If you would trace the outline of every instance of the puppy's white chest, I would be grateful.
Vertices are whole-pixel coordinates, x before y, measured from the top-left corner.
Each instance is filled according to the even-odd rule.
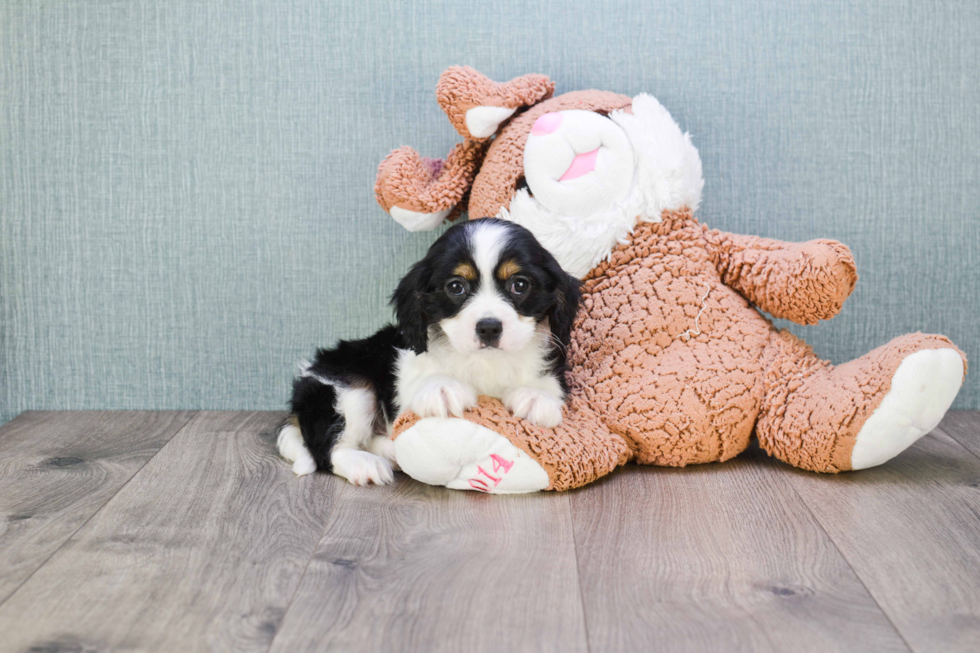
[[[407,406],[418,389],[428,380],[434,377],[448,377],[473,387],[477,395],[484,395],[502,399],[508,390],[519,387],[528,387],[560,393],[557,381],[547,372],[542,351],[505,352],[497,351],[479,352],[475,354],[459,354],[445,347],[437,347],[421,355],[417,355],[410,351],[401,351],[398,363],[398,403],[403,408]]]
[[[542,374],[543,361],[533,354],[516,355],[499,352],[486,352],[486,356],[469,356],[476,360],[458,362],[450,361],[446,371],[447,375],[467,383],[474,387],[478,394],[501,398],[510,388],[535,385]]]

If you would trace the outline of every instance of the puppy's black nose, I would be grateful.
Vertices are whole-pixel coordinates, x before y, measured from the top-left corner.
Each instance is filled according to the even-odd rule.
[[[476,325],[476,333],[481,343],[488,346],[495,346],[499,341],[503,328],[500,320],[492,318],[485,318],[478,321]]]

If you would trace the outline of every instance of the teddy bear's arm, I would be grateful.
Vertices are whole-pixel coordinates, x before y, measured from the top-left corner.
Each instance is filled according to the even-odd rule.
[[[724,283],[735,289],[753,304],[777,318],[788,319],[798,324],[809,325],[831,318],[839,312],[843,303],[853,290],[858,277],[854,260],[848,247],[836,241],[820,239],[801,243],[792,243],[757,237],[707,230],[705,234],[715,262]]]

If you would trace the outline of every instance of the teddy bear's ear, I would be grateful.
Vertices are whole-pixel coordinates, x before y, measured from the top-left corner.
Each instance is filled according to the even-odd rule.
[[[554,84],[548,77],[538,74],[527,74],[503,83],[494,82],[469,66],[453,66],[444,71],[440,77],[436,92],[438,102],[459,134],[466,138],[480,140],[489,138],[497,131],[500,125],[521,107],[532,105],[550,97],[554,90]]]
[[[413,148],[406,146],[395,150],[379,164],[375,187],[376,199],[383,209],[390,213],[396,221],[410,231],[433,230],[447,218],[454,219],[461,209],[460,203],[468,192],[482,160],[485,148],[482,142],[468,140],[455,146],[445,160],[420,157]]]
[[[437,99],[453,125],[466,140],[455,146],[445,160],[424,158],[410,147],[402,147],[392,152],[379,166],[375,187],[376,201],[409,231],[432,230],[448,219],[453,220],[462,210],[462,204],[478,171],[489,139],[518,108],[531,105],[551,96],[555,86],[546,76],[531,74],[522,76],[505,83],[494,82],[472,68],[455,65],[441,75],[437,88]]]

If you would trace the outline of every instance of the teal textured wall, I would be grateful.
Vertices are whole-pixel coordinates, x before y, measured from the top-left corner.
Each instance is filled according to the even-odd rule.
[[[534,71],[551,75],[560,91],[594,87],[626,93],[653,92],[671,111],[702,151],[706,184],[701,219],[718,228],[792,240],[831,236],[852,246],[862,279],[839,318],[817,327],[795,328],[823,355],[841,363],[909,330],[949,334],[977,362],[980,354],[980,2],[705,1],[480,2],[324,0],[191,2],[44,0],[0,3],[0,422],[28,408],[278,408],[284,404],[294,363],[316,345],[367,333],[389,319],[386,298],[401,272],[422,254],[435,235],[405,233],[378,208],[371,193],[376,165],[391,148],[410,143],[426,155],[444,155],[457,139],[434,100],[434,84],[445,66],[466,62],[498,80]],[[972,373],[955,406],[980,409],[980,374]]]

